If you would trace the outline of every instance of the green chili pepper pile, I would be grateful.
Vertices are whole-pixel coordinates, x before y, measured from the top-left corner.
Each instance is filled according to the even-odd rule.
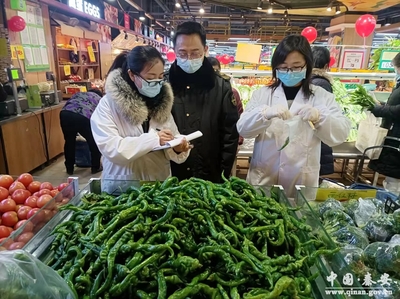
[[[312,298],[309,268],[318,256],[337,252],[320,248],[321,244],[316,240],[309,240],[302,244],[301,235],[312,230],[310,227],[292,216],[292,210],[265,196],[262,190],[258,191],[241,179],[233,177],[222,184],[215,184],[195,178],[179,182],[174,176],[161,183],[143,185],[140,189],[130,187],[127,192],[119,196],[88,194],[83,199],[83,204],[79,207],[67,205],[62,208],[74,211],[70,220],[60,224],[53,231],[55,238],[50,249],[56,252],[50,264],[64,278],[79,298],[148,298],[167,299],[206,298],[235,298],[256,299],[281,298]]]

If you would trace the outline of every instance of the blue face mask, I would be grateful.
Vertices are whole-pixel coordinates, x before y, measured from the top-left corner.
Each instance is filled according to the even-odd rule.
[[[299,83],[306,78],[306,73],[307,69],[305,68],[300,72],[290,72],[292,71],[286,72],[281,72],[278,70],[276,71],[277,77],[285,86],[290,87],[296,86]]]
[[[147,82],[143,79],[139,77],[140,78],[142,87],[141,88],[137,87],[140,94],[141,94],[150,98],[154,98],[155,97],[160,93],[162,86],[163,81],[161,80],[150,80]]]
[[[189,74],[192,74],[196,72],[200,69],[203,64],[203,57],[196,59],[188,60],[184,60],[178,57],[177,60],[177,65],[185,72]]]

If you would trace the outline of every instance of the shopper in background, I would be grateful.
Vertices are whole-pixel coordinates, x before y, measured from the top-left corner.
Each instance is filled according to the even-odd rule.
[[[206,44],[206,30],[197,22],[186,22],[179,25],[174,36],[175,51],[177,59],[170,68],[169,79],[175,94],[174,106],[172,112],[178,128],[182,134],[189,134],[198,130],[203,133],[203,137],[193,141],[194,148],[186,162],[180,165],[172,163],[172,174],[182,180],[192,177],[197,177],[209,180],[213,182],[221,182],[221,176],[222,172],[226,177],[230,176],[232,168],[236,155],[238,144],[238,134],[236,128],[236,123],[238,119],[236,100],[233,95],[230,83],[215,72],[210,62],[205,57],[208,48]]]
[[[231,81],[231,77],[225,74],[221,73],[221,65],[219,61],[214,57],[207,57],[207,58],[213,67],[216,72],[223,78],[229,82]],[[232,87],[232,89],[233,95],[236,101],[237,108],[239,117],[243,112],[243,105],[238,90]],[[242,145],[243,143],[243,137],[239,136],[239,143],[237,144]]]
[[[321,88],[310,84],[313,65],[313,58],[311,48],[307,40],[303,36],[291,35],[284,38],[277,47],[272,57],[273,83],[254,92],[251,99],[237,124],[239,134],[246,138],[256,138],[253,155],[247,179],[253,185],[271,186],[278,184],[283,186],[290,197],[294,197],[295,185],[303,185],[313,187],[318,187],[320,163],[321,141],[331,146],[343,143],[346,139],[350,130],[350,122],[343,114],[333,95]],[[291,137],[287,144],[287,135]],[[286,140],[280,144],[282,137]]]
[[[400,138],[400,53],[394,57],[392,63],[396,72],[396,85],[386,104],[378,104],[370,111],[377,117],[383,117],[382,127],[388,129],[387,137],[384,144],[392,147],[399,148],[400,146],[400,142],[389,138]],[[383,148],[381,153],[378,159],[370,161],[369,166],[371,169],[386,176],[384,183],[385,188],[391,191],[400,192],[400,153],[398,150],[387,148]]]
[[[88,92],[83,92],[75,93],[65,104],[60,113],[60,123],[63,133],[65,142],[64,147],[64,151],[66,172],[72,176],[74,172],[75,160],[76,138],[78,133],[83,137],[84,137],[89,147],[91,155],[91,170],[92,174],[102,171],[101,162],[101,154],[93,138],[90,121],[92,115],[99,103],[102,96],[101,90],[93,89]]]
[[[171,110],[173,102],[173,95],[170,85],[164,82],[164,61],[160,53],[154,48],[150,46],[137,46],[127,55],[125,60],[120,60],[121,65],[115,64],[107,78],[105,88],[107,93],[98,106],[91,119],[93,136],[103,156],[103,165],[104,169],[102,179],[106,182],[112,180],[130,180],[163,181],[171,175],[170,160],[180,163],[185,161],[191,147],[185,140],[177,147],[163,150],[153,151],[156,147],[164,145],[179,134],[171,114]],[[108,187],[104,185],[103,189],[112,192]]]
[[[318,46],[314,46],[312,49],[314,67],[312,71],[311,83],[322,88],[331,93],[333,93],[333,89],[332,86],[333,82],[333,78],[327,73],[329,67],[330,57],[330,53],[327,48]],[[321,176],[330,174],[334,173],[334,163],[333,152],[332,148],[322,142],[321,145],[321,154],[320,165],[321,163],[320,174]]]

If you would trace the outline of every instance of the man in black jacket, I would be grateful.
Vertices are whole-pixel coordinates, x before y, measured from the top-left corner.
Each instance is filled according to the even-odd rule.
[[[180,133],[187,135],[198,130],[204,133],[202,137],[192,141],[194,146],[187,161],[182,164],[171,163],[172,175],[177,177],[181,180],[196,177],[220,183],[222,172],[226,177],[230,175],[237,151],[239,137],[236,128],[236,123],[239,119],[235,100],[230,83],[217,74],[205,56],[207,50],[205,29],[197,22],[185,22],[178,26],[173,41],[177,59],[171,67],[169,73],[169,80],[172,86],[175,98],[172,113]]]

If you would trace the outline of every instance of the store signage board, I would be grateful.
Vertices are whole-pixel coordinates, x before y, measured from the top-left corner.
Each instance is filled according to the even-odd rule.
[[[124,26],[126,29],[130,29],[130,19],[129,14],[125,13],[124,14]]]
[[[68,3],[69,7],[73,8],[91,16],[96,18],[100,18],[100,9],[99,7],[88,2],[83,0],[69,0]]]
[[[341,201],[347,201],[352,199],[367,198],[375,198],[377,193],[377,190],[371,189],[360,190],[342,189],[324,189],[320,188],[317,190],[316,199],[318,201],[324,201],[330,198],[332,198]]]
[[[259,64],[262,50],[262,45],[252,44],[243,43],[239,43],[237,47],[236,55],[235,59],[237,62]]]
[[[381,70],[394,70],[392,63],[393,58],[400,52],[399,50],[383,50],[381,54],[378,69]]]
[[[363,69],[363,67],[365,56],[365,51],[361,50],[351,50],[348,49],[344,50],[343,55],[341,66],[342,69]]]

